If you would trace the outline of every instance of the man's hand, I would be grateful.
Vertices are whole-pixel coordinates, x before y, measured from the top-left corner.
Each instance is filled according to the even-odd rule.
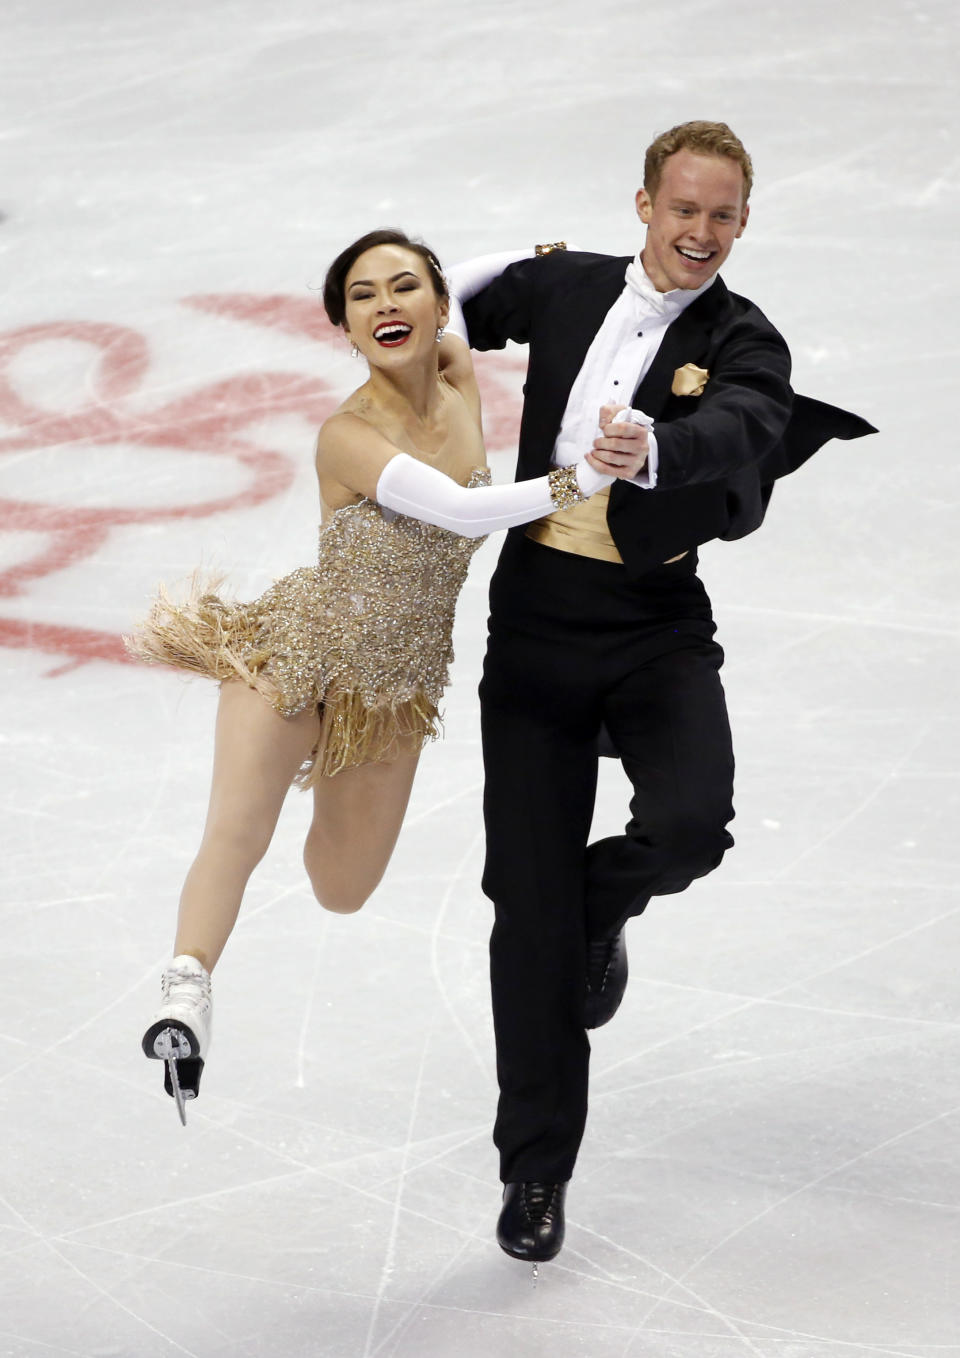
[[[642,471],[646,463],[649,448],[647,428],[631,423],[617,423],[616,413],[626,408],[621,405],[604,405],[600,411],[599,421],[601,432],[594,441],[593,447],[586,460],[599,472],[614,475],[623,479],[632,479]]]

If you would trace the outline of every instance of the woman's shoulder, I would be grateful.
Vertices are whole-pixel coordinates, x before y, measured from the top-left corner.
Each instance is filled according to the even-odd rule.
[[[372,429],[386,438],[387,432],[372,400],[355,391],[324,420],[319,429],[317,439],[318,452],[324,448],[361,437]]]

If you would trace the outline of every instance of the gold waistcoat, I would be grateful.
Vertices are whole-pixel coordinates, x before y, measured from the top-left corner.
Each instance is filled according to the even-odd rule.
[[[610,487],[606,486],[583,502],[561,511],[556,511],[530,524],[526,530],[528,537],[544,545],[567,552],[622,564],[622,558],[611,536],[607,522]]]

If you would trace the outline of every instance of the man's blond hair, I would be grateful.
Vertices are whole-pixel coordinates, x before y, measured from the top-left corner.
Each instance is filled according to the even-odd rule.
[[[743,204],[747,203],[752,188],[753,176],[752,162],[742,143],[726,123],[695,120],[680,124],[657,136],[647,149],[645,156],[643,185],[651,200],[655,199],[665,162],[670,156],[683,149],[699,154],[727,157],[739,165],[743,175]]]

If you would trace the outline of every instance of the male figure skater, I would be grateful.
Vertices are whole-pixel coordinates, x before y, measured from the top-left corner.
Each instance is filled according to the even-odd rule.
[[[564,1198],[586,1122],[589,1045],[587,1031],[612,1017],[626,986],[625,921],[643,911],[652,896],[681,891],[718,865],[731,839],[733,756],[710,603],[696,572],[698,544],[743,536],[760,526],[775,478],[795,468],[831,437],[852,438],[875,431],[859,417],[792,393],[788,346],[756,306],[729,292],[717,273],[747,224],[753,166],[741,143],[723,123],[690,122],[657,137],[648,149],[636,209],[647,230],[644,247],[634,260],[554,249],[510,265],[464,304],[471,346],[498,349],[509,339],[530,344],[517,473],[523,479],[572,461],[592,444],[598,470],[628,467],[636,474],[574,509],[509,533],[492,581],[489,641],[481,688],[487,846],[484,889],[495,905],[490,964],[500,1098],[494,1134],[505,1188],[497,1239],[507,1254],[534,1261],[552,1258],[564,1242]],[[589,844],[600,740],[617,753],[634,789],[625,833]]]

